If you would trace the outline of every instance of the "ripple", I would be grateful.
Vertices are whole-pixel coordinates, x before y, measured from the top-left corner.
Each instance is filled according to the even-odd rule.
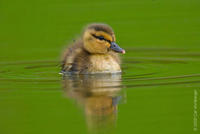
[[[122,87],[145,87],[152,86],[173,85],[177,85],[192,84],[199,83],[199,79],[200,75],[199,73],[194,73],[192,69],[194,65],[198,66],[199,61],[198,57],[200,52],[197,52],[185,49],[163,48],[128,48],[128,55],[123,57],[123,62],[122,66],[123,72],[121,81],[123,82]],[[60,62],[57,60],[34,60],[30,61],[22,61],[4,62],[0,62],[1,67],[0,76],[0,82],[15,83],[34,83],[32,82],[41,83],[59,83],[61,80],[61,76],[58,74],[60,70]],[[174,74],[170,72],[173,70],[168,70],[168,68],[172,68],[178,71],[182,68],[182,69],[186,68],[187,70],[186,72]],[[172,57],[174,56],[183,56],[181,57]],[[178,69],[177,65],[182,67]],[[193,56],[198,56],[194,58]],[[188,69],[191,67],[191,70]],[[131,52],[136,51],[133,53]]]

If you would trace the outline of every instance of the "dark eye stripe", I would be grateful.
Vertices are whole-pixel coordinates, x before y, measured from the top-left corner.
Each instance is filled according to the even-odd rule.
[[[92,34],[92,36],[100,40],[104,40],[110,43],[111,43],[111,41],[106,39],[102,36],[97,36],[94,34]]]
[[[105,40],[103,36],[97,36],[97,38],[101,40]]]

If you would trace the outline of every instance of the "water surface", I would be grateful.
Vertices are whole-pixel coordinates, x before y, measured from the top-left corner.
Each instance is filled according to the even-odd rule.
[[[1,76],[0,81],[1,85],[0,89],[1,120],[2,132],[6,132],[10,133],[15,132],[32,133],[45,132],[54,133],[52,132],[66,133],[70,131],[74,133],[83,132],[98,132],[121,133],[130,129],[134,132],[149,132],[173,131],[179,133],[189,133],[193,132],[194,92],[199,92],[200,84],[200,74],[198,71],[200,57],[194,56],[199,52],[186,50],[172,49],[169,51],[166,49],[146,49],[127,48],[127,55],[122,58],[124,62],[122,63],[123,74],[93,75],[83,75],[79,76],[75,75],[69,75],[65,76],[59,75],[59,69],[58,61],[46,61],[42,60],[34,61],[1,62]],[[158,58],[156,55],[163,54]],[[11,125],[13,129],[10,129]]]

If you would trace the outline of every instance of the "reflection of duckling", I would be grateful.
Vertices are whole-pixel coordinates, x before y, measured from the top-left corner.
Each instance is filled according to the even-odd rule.
[[[83,74],[86,73],[103,73],[108,72],[110,73],[121,72],[120,64],[120,60],[117,53],[125,53],[125,50],[124,50],[118,46],[115,42],[115,36],[113,31],[111,27],[105,24],[90,24],[85,30],[83,33],[82,37],[77,41],[69,48],[65,51],[63,55],[62,66],[62,71],[81,73]]]
[[[64,76],[63,85],[65,93],[65,95],[73,99],[75,99],[78,104],[81,105],[84,110],[88,127],[90,131],[98,131],[110,129],[115,125],[116,120],[118,103],[121,99],[124,92],[121,91],[121,75],[119,74],[98,74],[94,75],[79,75],[81,76],[74,75],[68,76]]]

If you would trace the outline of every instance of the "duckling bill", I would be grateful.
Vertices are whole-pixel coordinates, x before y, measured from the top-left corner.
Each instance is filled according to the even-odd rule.
[[[115,35],[111,27],[106,24],[89,24],[85,29],[81,37],[76,41],[68,48],[64,51],[62,59],[62,71],[65,72],[69,72],[81,74],[86,74],[105,73],[116,73],[121,72],[119,53],[125,54],[125,50],[120,47],[117,45]]]

